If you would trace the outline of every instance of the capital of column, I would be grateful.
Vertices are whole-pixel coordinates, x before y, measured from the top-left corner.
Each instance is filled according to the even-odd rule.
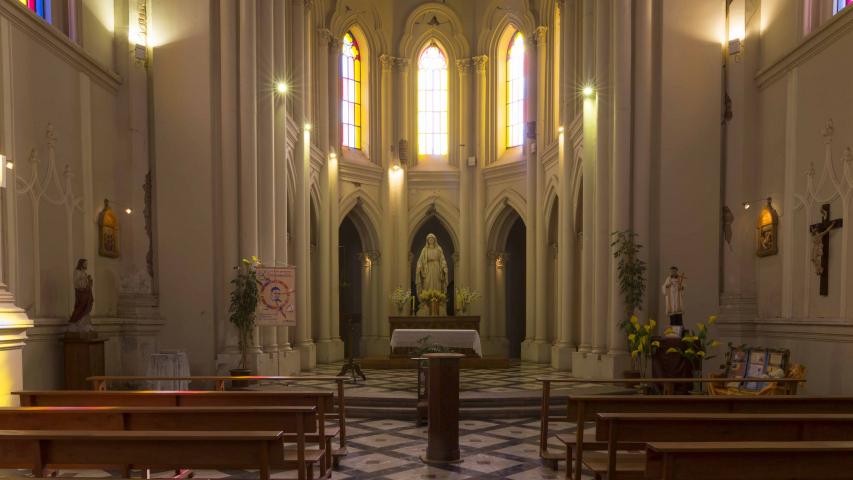
[[[321,45],[327,44],[331,46],[336,42],[340,46],[341,41],[333,36],[330,30],[325,28],[320,28],[316,30],[318,34],[318,39]]]
[[[535,30],[533,37],[535,42],[537,46],[541,47],[546,45],[547,41],[547,34],[548,28],[545,26],[538,26]]]
[[[457,68],[460,73],[465,73],[470,72],[474,64],[474,63],[472,58],[463,58],[456,61]]]
[[[483,73],[486,71],[486,67],[488,62],[488,56],[484,55],[476,56],[471,58],[472,65],[478,73]]]

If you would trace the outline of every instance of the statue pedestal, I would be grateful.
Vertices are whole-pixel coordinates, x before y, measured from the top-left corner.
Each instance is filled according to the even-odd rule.
[[[105,338],[93,338],[89,335],[83,334],[79,335],[67,335],[63,340],[64,345],[65,389],[72,390],[90,390],[91,388],[85,378],[92,376],[101,376],[105,374],[104,348]]]
[[[435,463],[440,464],[460,462],[459,437],[459,364],[464,355],[449,353],[434,353],[424,355],[429,361],[428,389],[428,442],[426,454],[422,459],[425,463]]]

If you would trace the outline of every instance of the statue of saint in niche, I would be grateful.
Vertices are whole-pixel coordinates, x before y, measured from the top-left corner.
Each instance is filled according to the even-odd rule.
[[[420,304],[417,315],[425,315],[429,313],[429,303],[424,298],[424,293],[436,291],[446,295],[449,280],[447,263],[442,248],[437,242],[437,237],[431,233],[426,236],[426,243],[418,258],[415,275],[416,288]],[[446,315],[446,298],[439,306],[438,315]]]

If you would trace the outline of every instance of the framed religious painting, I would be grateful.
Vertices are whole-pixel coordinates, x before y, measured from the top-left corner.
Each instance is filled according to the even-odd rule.
[[[766,204],[760,212],[757,224],[757,237],[756,256],[761,257],[776,255],[778,252],[778,225],[779,219],[778,214],[772,205],[771,198],[768,198]]]
[[[99,255],[104,257],[115,258],[119,258],[118,218],[110,207],[108,199],[105,199],[103,208],[98,216],[99,251]]]

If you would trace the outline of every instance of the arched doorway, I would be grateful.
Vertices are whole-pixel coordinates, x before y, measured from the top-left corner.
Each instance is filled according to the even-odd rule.
[[[519,358],[521,353],[521,343],[525,340],[526,332],[526,227],[521,218],[516,216],[507,235],[502,259],[498,257],[496,268],[504,270],[505,312],[505,325],[509,358]]]
[[[441,247],[447,262],[448,270],[447,301],[446,309],[447,315],[455,315],[455,262],[454,260],[455,248],[452,237],[441,220],[436,215],[432,215],[426,219],[414,235],[410,249],[411,258],[410,267],[410,287],[412,292],[416,292],[415,274],[418,256],[425,245],[427,235],[431,233],[437,237],[437,242]],[[420,305],[419,299],[416,298],[416,312]]]
[[[340,224],[339,231],[338,257],[339,269],[339,307],[340,333],[344,341],[345,357],[349,358],[350,354],[355,358],[360,357],[360,347],[363,313],[362,294],[363,290],[362,279],[363,257],[364,250],[362,240],[357,228],[348,214]],[[347,325],[353,325],[352,329],[348,330]]]

